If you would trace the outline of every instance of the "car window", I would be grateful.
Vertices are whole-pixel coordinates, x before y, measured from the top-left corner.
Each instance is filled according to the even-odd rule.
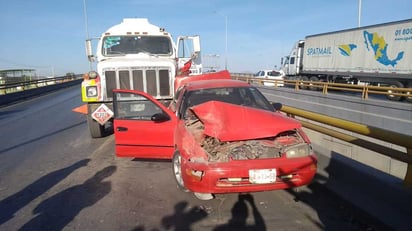
[[[254,75],[257,76],[264,76],[264,71],[259,71]]]
[[[274,110],[272,105],[270,103],[264,96],[260,91],[255,88],[249,88],[250,91],[249,91],[253,99],[252,100],[253,103],[252,106],[253,107],[265,110],[272,111]]]
[[[271,74],[271,76],[279,76],[282,74],[280,72],[276,71],[272,71]]]
[[[120,119],[143,120],[151,120],[152,115],[159,113],[164,113],[162,109],[150,100],[143,96],[137,96],[133,94],[127,93],[116,93],[116,100],[115,115],[116,119]]]

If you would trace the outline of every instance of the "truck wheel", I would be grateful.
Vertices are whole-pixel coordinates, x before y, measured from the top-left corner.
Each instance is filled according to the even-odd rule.
[[[400,96],[393,95],[390,93],[399,93],[399,92],[391,90],[386,91],[389,93],[387,96],[388,99],[393,101],[397,101],[401,100],[402,97]],[[403,88],[404,86],[401,82],[397,81],[394,82],[389,84],[389,87],[398,88]]]
[[[103,137],[104,133],[104,126],[101,125],[92,118],[91,115],[87,115],[87,121],[90,132],[92,138],[99,138]]]
[[[406,101],[412,103],[412,91],[407,91],[406,94],[411,95],[406,97]],[[412,82],[410,82],[407,86],[407,88],[412,88]]]
[[[308,89],[314,91],[318,90],[320,89],[316,87],[311,83],[310,82]],[[313,75],[310,79],[311,82],[319,82],[319,78],[314,76]]]
[[[182,178],[181,161],[181,156],[179,152],[179,151],[176,150],[174,153],[172,161],[173,165],[173,174],[175,177],[176,182],[177,184],[180,189],[186,192],[189,192],[184,185],[183,176]]]
[[[304,84],[308,84],[306,83],[300,83],[300,89],[307,90],[308,88],[308,86]],[[307,76],[303,76],[301,80],[304,81],[309,81],[309,78]]]

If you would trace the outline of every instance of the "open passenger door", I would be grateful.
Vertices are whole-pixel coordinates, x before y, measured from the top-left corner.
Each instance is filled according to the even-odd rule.
[[[151,96],[143,92],[128,90],[114,90],[114,99],[113,103],[114,117],[114,121],[115,151],[117,156],[122,157],[148,158],[151,159],[171,159],[174,151],[174,130],[177,123],[177,118],[173,112],[169,110],[162,104]]]
[[[202,64],[201,53],[200,40],[200,36],[179,36],[177,39],[177,51],[178,65],[179,67],[183,67],[186,62],[191,61],[192,63],[190,69],[191,76],[192,75],[202,74]]]

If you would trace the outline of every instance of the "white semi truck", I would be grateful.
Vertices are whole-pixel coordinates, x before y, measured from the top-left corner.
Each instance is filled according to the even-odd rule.
[[[282,58],[281,62],[283,71],[285,72],[285,79],[290,80],[341,82],[346,83],[366,84],[402,88],[412,88],[412,19],[356,28],[339,31],[308,36],[303,40],[296,42],[289,55]],[[389,95],[388,98],[392,100],[400,100],[402,97],[394,95]],[[407,101],[412,102],[412,92],[410,92],[411,97],[406,97]]]
[[[96,67],[97,71],[91,71],[85,75],[81,88],[83,102],[87,103],[87,110],[83,113],[87,114],[87,119],[90,132],[93,138],[103,137],[107,122],[112,120],[113,114],[112,109],[113,89],[129,89],[142,91],[148,93],[159,100],[171,100],[174,93],[174,79],[181,69],[190,67],[189,71],[180,74],[194,75],[202,73],[202,66],[200,50],[200,36],[179,36],[176,44],[173,40],[171,34],[163,28],[153,25],[145,18],[126,18],[121,23],[111,27],[98,38],[96,54],[93,54],[91,39],[86,40],[86,52],[90,62],[97,62]]]

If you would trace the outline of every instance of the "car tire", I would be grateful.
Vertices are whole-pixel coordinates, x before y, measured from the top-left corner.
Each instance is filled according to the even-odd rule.
[[[180,152],[176,150],[174,153],[172,161],[173,167],[172,165],[173,174],[175,178],[178,188],[186,192],[190,192],[189,191],[184,185],[184,183],[182,175],[181,161],[181,157]]]

